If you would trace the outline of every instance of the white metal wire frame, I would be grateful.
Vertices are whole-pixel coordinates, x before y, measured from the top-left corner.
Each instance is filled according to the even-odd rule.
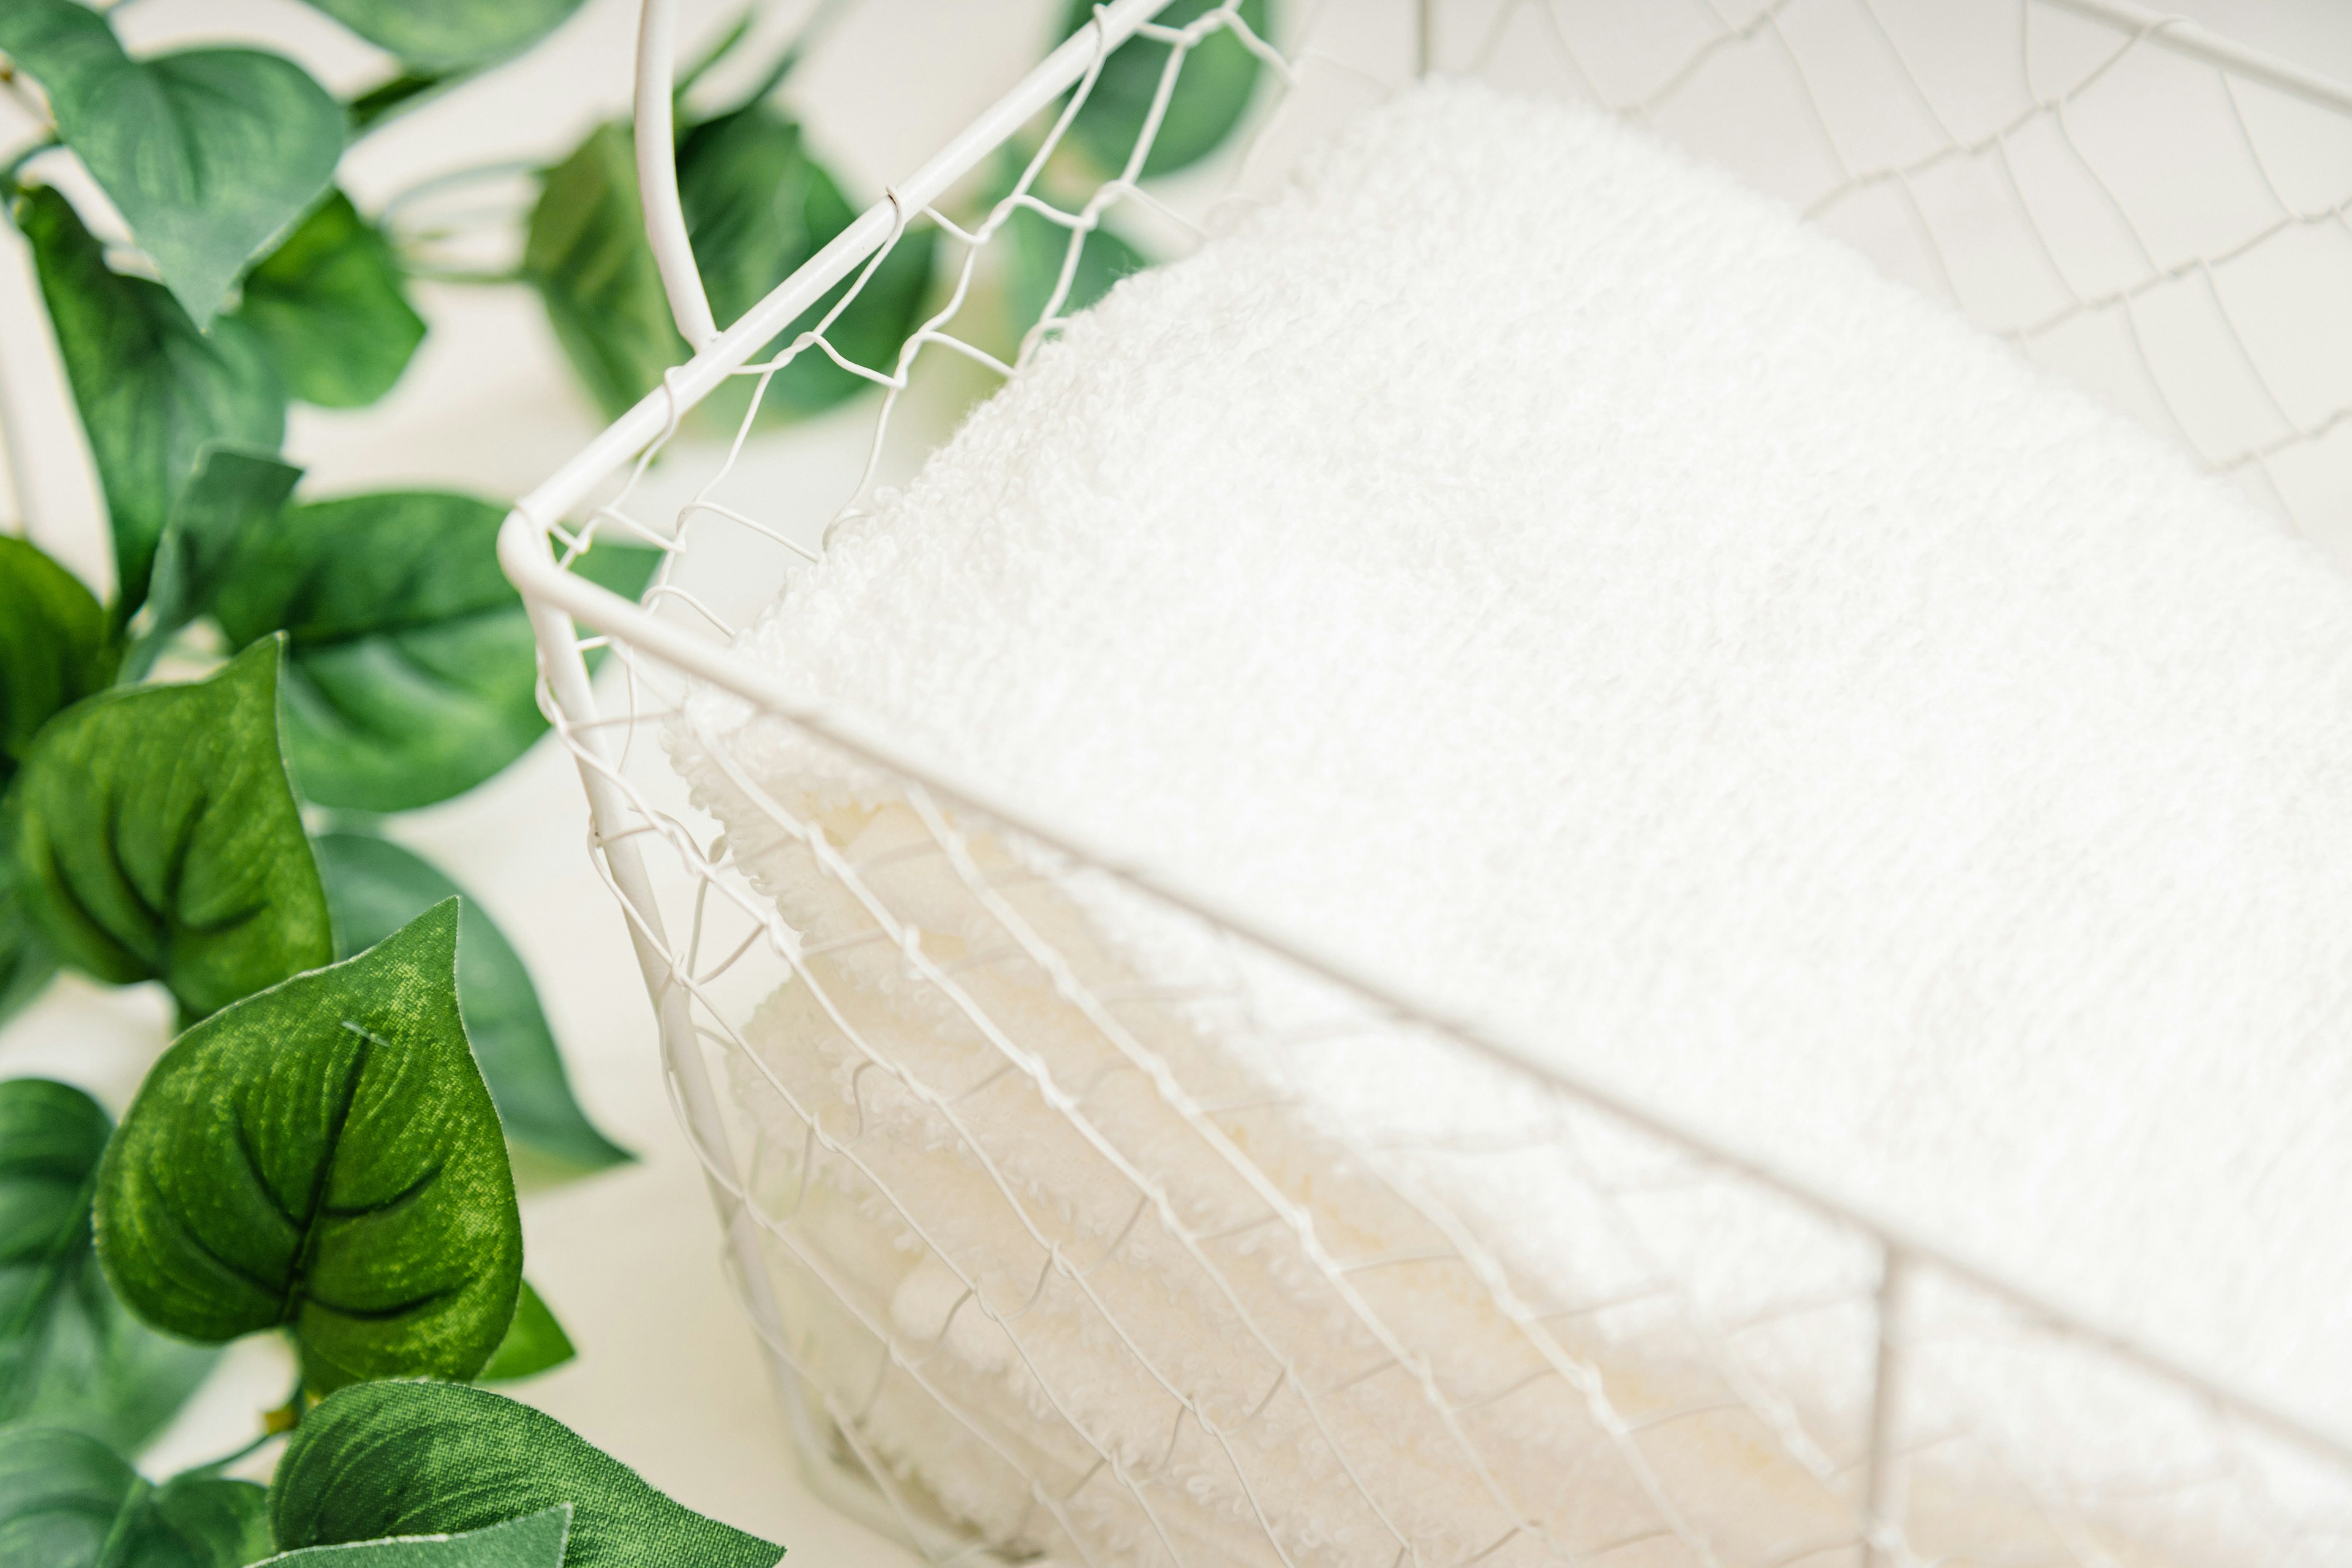
[[[681,416],[734,375],[765,382],[793,354],[833,352],[823,327],[755,364],[777,331],[925,220],[962,252],[951,289],[887,375],[840,362],[882,388],[867,471],[840,511],[864,505],[908,377],[935,348],[1010,370],[957,331],[990,238],[1022,208],[1070,232],[1055,315],[1086,232],[1120,203],[1185,223],[1136,181],[1157,115],[1123,170],[1071,209],[1036,194],[1046,155],[1108,49],[1138,32],[1173,44],[1163,103],[1190,46],[1231,27],[1267,60],[1278,103],[1239,166],[1237,189],[1278,171],[1286,120],[1319,92],[1370,92],[1339,5],[1271,40],[1249,36],[1232,2],[1179,30],[1151,22],[1167,0],[1118,0],[740,321],[717,331],[683,234],[667,148],[672,0],[647,0],[640,56],[640,159],[649,230],[693,358],[515,510],[500,552],[532,609],[551,717],[579,763],[596,823],[592,850],[625,910],[676,1094],[727,1226],[731,1268],[818,1485],[935,1559],[1192,1563],[2325,1563],[2352,1561],[2352,1445],[2069,1317],[1919,1237],[1678,1131],[1670,1107],[1636,1106],[1537,1066],[1522,1041],[1428,1005],[1196,891],[1183,868],[1115,863],[847,714],[810,709],[726,646],[731,628],[686,581],[695,551],[724,529],[793,559],[812,552],[727,489],[751,426],[714,454],[677,438]],[[1745,172],[2021,347],[2093,382],[2333,542],[2352,500],[2352,359],[2314,371],[2309,341],[2352,303],[2352,96],[2292,68],[2105,0],[1773,0],[1764,5],[1493,0],[1412,16],[1421,62],[1594,99]],[[730,693],[898,783],[890,805],[850,821],[774,794],[718,750],[765,847],[818,894],[823,929],[793,929],[714,822],[684,805],[641,731],[680,725],[692,683]],[[1285,1076],[1370,1032],[1514,1083],[1509,1122],[1433,1129],[1301,1122]],[[1155,902],[1226,960],[1174,987],[1090,950],[1063,891],[1007,847],[1025,841]],[[1468,1194],[1541,1175],[1593,1238],[1574,1271],[1551,1271]],[[2105,95],[2159,91],[2208,169],[2102,142]],[[672,552],[643,609],[562,570],[578,550],[625,534]],[[1017,190],[969,228],[940,209],[951,188],[1018,132],[1051,127]],[[1727,1296],[1709,1275],[1708,1245],[1734,1234],[1769,1240],[1801,1285],[1764,1302]],[[1117,1428],[1045,1343],[1047,1321],[1076,1325],[1156,1436]],[[922,999],[952,1050],[876,1034],[857,995],[883,977]],[[1974,90],[1955,94],[1920,64],[1927,32],[1964,12],[1979,23]],[[929,1321],[875,1294],[852,1255],[870,1241],[937,1284]],[[665,447],[717,470],[666,523],[642,516],[647,464]],[[1209,1368],[1145,1326],[1144,1298],[1178,1300],[1231,1351]],[[2071,1467],[2064,1435],[2087,1421],[2129,1425],[2128,1458]],[[1275,1152],[1313,1163],[1381,1236],[1338,1226]],[[1268,1004],[1262,977],[1305,975],[1331,1005],[1307,1017]],[[1209,1016],[1255,1046],[1249,1075],[1197,1047]],[[971,1373],[977,1343],[1019,1369],[1020,1401]],[[746,1036],[791,1012],[801,1046],[781,1057]],[[1073,1189],[1038,1188],[1042,1119]],[[625,670],[600,693],[586,660],[601,646]]]

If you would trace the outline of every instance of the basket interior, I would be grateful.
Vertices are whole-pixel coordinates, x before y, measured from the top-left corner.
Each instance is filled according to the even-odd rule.
[[[620,634],[596,713],[562,715],[558,728],[619,801],[602,835],[643,855],[654,890],[625,909],[667,963],[667,1047],[720,1085],[719,1121],[692,1114],[701,1154],[750,1215],[736,1262],[749,1310],[787,1378],[808,1453],[845,1500],[942,1562],[979,1552],[1100,1563],[2294,1563],[2338,1561],[2352,1535],[2352,1461],[2245,1405],[1609,1104],[1509,1065],[1174,904],[1202,955],[1193,984],[1144,988],[1086,936],[1014,845],[1023,834],[957,794],[876,770],[885,805],[831,812],[761,798],[762,831],[841,910],[838,929],[796,931],[660,755],[690,683]],[[2333,552],[2352,550],[2352,116],[2253,71],[2217,68],[2093,6],[2051,0],[1795,0],[1717,5],[1475,0],[1435,6],[1425,43],[1435,68],[1602,103],[1788,200],[1879,264],[2176,439]],[[1337,1],[1283,12],[1247,135],[1205,167],[1156,184],[1036,159],[1012,197],[937,205],[951,286],[893,374],[854,408],[780,440],[753,429],[766,365],[746,367],[739,427],[694,416],[623,472],[564,541],[635,535],[673,552],[647,603],[664,622],[715,641],[732,636],[821,545],[824,529],[902,477],[1052,324],[1016,340],[978,303],[1015,215],[1041,215],[1077,243],[1105,216],[1178,255],[1232,202],[1259,200],[1313,139],[1411,78],[1423,42],[1411,6]],[[1508,1124],[1299,1126],[1280,1089],[1371,1031],[1402,1031],[1459,1070],[1520,1076]],[[1572,1200],[1591,1252],[1559,1274],[1461,1195],[1538,1178]],[[1227,1325],[1234,1357],[1213,1372],[1173,1363],[1136,1300],[1174,1278]],[[1150,1415],[1150,1433],[1105,1426],[1043,1345],[1049,1332],[1087,1335]],[[874,1035],[857,999],[886,970],[951,1026],[952,1051]],[[1797,1259],[1805,1286],[1766,1302],[1736,1289],[1709,1239],[1730,1231]],[[1275,1071],[1244,1079],[1192,1047],[1204,1009],[1248,1020]],[[1030,1397],[1014,1422],[957,1368],[989,1353],[1025,1367]],[[966,1193],[961,1222],[1023,1238],[978,1260],[929,1196],[945,1161]],[[1378,1421],[1416,1433],[1444,1474],[1415,1477],[1348,1436]],[[1022,1134],[1046,1114],[1085,1203],[1055,1197]],[[2084,1468],[2053,1459],[2076,1425],[2140,1435]],[[1031,1047],[1037,1006],[1063,1013],[1087,1047],[1055,1058]],[[1152,36],[1182,53],[1239,22],[1231,5]],[[1269,1455],[1302,1446],[1325,1456],[1316,1489],[1286,1490]],[[1418,1489],[1469,1499],[1436,1524],[1402,1501]],[[960,1455],[961,1491],[912,1455],[924,1441]],[[786,1058],[761,1044],[792,1009],[810,1049]],[[1350,1173],[1343,1197],[1304,1194],[1306,1168]],[[852,1257],[878,1237],[894,1252],[886,1269]],[[2045,1391],[1988,1405],[1984,1387]],[[1563,1503],[1545,1468],[1579,1478]]]

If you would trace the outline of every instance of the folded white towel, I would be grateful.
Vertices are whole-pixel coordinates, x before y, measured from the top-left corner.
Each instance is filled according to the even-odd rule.
[[[811,697],[860,713],[1088,842],[1157,866],[1633,1101],[2325,1427],[2352,1410],[2352,587],[2234,490],[1726,177],[1596,113],[1437,83],[1364,116],[1283,195],[1184,261],[1125,281],[973,416],[908,489],[850,528],[740,645]],[[975,1082],[995,1050],[887,951],[826,959],[851,1016],[828,1018],[804,984],[777,994],[754,1028],[768,1073],[838,1112],[932,1214],[911,1217],[837,1168],[836,1280],[902,1338],[939,1334],[969,1273],[1000,1277],[1010,1310],[1044,1259],[984,1168],[1124,1258],[1125,1309],[1057,1282],[1012,1336],[960,1310],[929,1371],[1033,1468],[1087,1474],[1086,1429],[1138,1470],[1176,1453],[1165,1514],[1097,1504],[1113,1552],[1247,1555],[1269,1510],[1298,1561],[1387,1563],[1396,1531],[1474,1551],[1531,1512],[1589,1551],[1649,1519],[1656,1487],[1699,1499],[1737,1434],[1612,1469],[1612,1437],[1545,1435],[1578,1400],[1510,1420],[1529,1481],[1465,1468],[1409,1380],[1322,1425],[1286,1394],[1241,1438],[1168,1424],[1147,1393],[1169,1365],[1208,1406],[1264,1398],[1269,1366],[1213,1280],[1113,1174],[1015,1087],[971,1129],[853,1069],[843,1023],[922,1071]],[[1278,1124],[1231,1118],[1348,1251],[1416,1233],[1334,1150],[1334,1129],[1507,1125],[1528,1088],[1396,1031],[1275,1052],[1260,1019],[1203,1006],[1153,1037],[1192,1082],[1286,1088]],[[741,786],[823,819],[854,858],[920,829],[884,782],[709,694],[677,734],[678,763],[790,921],[817,940],[865,923]],[[1643,1275],[1549,1145],[1429,1177],[1526,1278],[1591,1293]],[[1230,973],[1234,962],[1129,895],[1059,873],[1023,905],[1097,973],[1157,985]],[[1049,1540],[1045,1510],[977,1437],[913,1398],[872,1414],[895,1464],[991,1530]],[[1853,1283],[1859,1251],[1738,1232],[1727,1201],[1658,1222],[1697,1297],[1752,1310],[1800,1276]],[[1095,1109],[1197,1215],[1250,1217],[1252,1201],[1135,1079]],[[1519,1367],[1510,1333],[1462,1272],[1392,1283],[1395,1313],[1464,1358],[1448,1397]],[[1109,1055],[1033,969],[971,981],[1068,1072]],[[1789,1343],[1775,1375],[1834,1456],[1852,1457],[1861,1369]],[[986,945],[986,921],[935,858],[898,873],[926,927]],[[2050,1427],[2051,1465],[2117,1463],[2136,1438]],[[1313,1280],[1269,1282],[1265,1321],[1343,1316]],[[1679,1365],[1656,1331],[1629,1327],[1592,1354],[1615,1368]],[[1801,1534],[1799,1504],[1758,1533],[1702,1521],[1729,1562]],[[1272,1008],[1327,1004],[1250,963]],[[1159,1347],[1124,1373],[1114,1321]]]

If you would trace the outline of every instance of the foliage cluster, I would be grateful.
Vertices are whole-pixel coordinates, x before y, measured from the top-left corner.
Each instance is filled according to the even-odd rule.
[[[117,1124],[87,1093],[44,1079],[0,1081],[0,1568],[221,1568],[317,1556],[386,1568],[773,1563],[781,1549],[688,1512],[541,1414],[474,1385],[542,1373],[573,1353],[551,1310],[525,1280],[512,1153],[573,1173],[627,1160],[577,1106],[531,980],[509,942],[446,874],[379,833],[380,816],[443,802],[496,775],[544,733],[530,626],[492,552],[504,509],[475,496],[418,489],[314,498],[282,451],[290,404],[363,408],[398,384],[427,331],[410,294],[430,265],[336,184],[346,149],[394,117],[536,43],[580,0],[310,0],[396,62],[383,82],[341,101],[282,53],[216,46],[133,55],[103,11],[69,0],[0,4],[0,83],[39,110],[49,133],[6,164],[6,214],[29,247],[106,507],[116,585],[106,602],[26,539],[0,535],[0,1022],[35,1000],[58,971],[169,992],[180,1026]],[[518,266],[589,395],[610,413],[634,403],[684,357],[640,224],[628,131],[607,123],[540,175]],[[848,226],[856,208],[776,98],[797,47],[729,108],[677,116],[680,195],[715,310],[732,320]],[[763,418],[807,417],[888,374],[942,288],[935,234],[912,228],[764,391]],[[1005,217],[1000,315],[1012,332],[1086,305],[1146,257],[1108,227],[1071,229],[1010,195],[1041,141],[1032,134],[971,198]],[[158,1484],[130,1462],[191,1395],[226,1342],[259,1332],[291,1341],[300,1382],[249,1448]],[[1039,184],[1096,182],[1127,163],[1172,57],[1165,40],[1138,39],[1111,57]],[[1137,177],[1173,173],[1226,142],[1256,85],[1257,59],[1228,32],[1193,48]],[[658,553],[601,543],[572,568],[623,595],[644,590]],[[228,1478],[228,1466],[283,1438],[269,1487]],[[105,200],[89,208],[42,175],[69,160]],[[680,99],[751,36],[747,18],[679,83]],[[840,302],[839,291],[777,336],[782,353]],[[1195,20],[1212,0],[1176,0],[1164,21]],[[1240,16],[1262,32],[1265,0],[1243,0]]]

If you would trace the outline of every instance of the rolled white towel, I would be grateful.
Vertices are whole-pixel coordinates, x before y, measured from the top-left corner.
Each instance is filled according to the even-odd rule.
[[[841,536],[740,646],[813,699],[856,712],[1094,846],[1155,866],[1573,1074],[2326,1429],[2352,1409],[2352,1237],[2336,1214],[2352,1156],[2352,587],[2234,490],[1726,177],[1594,112],[1438,82],[1374,110],[1192,258],[1127,280],[979,410],[912,485]],[[1001,1539],[1085,1534],[1100,1561],[1226,1560],[1386,1564],[1403,1537],[1439,1561],[1598,1548],[1669,1523],[1738,1563],[1788,1550],[1833,1512],[1785,1457],[1810,1440],[1833,1477],[1857,1452],[1867,1321],[1748,1345],[1771,1395],[1632,1444],[1607,1423],[1702,1405],[1723,1382],[1687,1325],[1742,1321],[1813,1291],[1858,1301],[1870,1258],[1850,1236],[1717,1189],[1654,1200],[1595,1195],[1654,1152],[1591,1127],[1496,1147],[1543,1104],[1526,1080],[1360,1014],[1323,1050],[1284,1028],[1349,1003],[1016,840],[983,839],[990,863],[1043,872],[1005,895],[1098,984],[1249,994],[1150,1014],[1144,1041],[1342,1256],[1431,1247],[1429,1221],[1370,1178],[1353,1141],[1485,1146],[1409,1170],[1532,1301],[1598,1300],[1671,1274],[1681,1295],[1559,1331],[1609,1384],[1600,1404],[1550,1372],[1459,1262],[1366,1270],[1365,1302],[1423,1358],[1397,1359],[1297,1247],[1196,1239],[1263,1223],[1267,1203],[1029,963],[978,963],[958,983],[1089,1119],[1091,1145],[942,990],[883,945],[841,947],[761,1007],[745,1090],[772,1116],[782,1186],[803,1178],[780,1082],[868,1159],[820,1170],[798,1215],[853,1311],[803,1301],[806,1342],[901,1472]],[[814,945],[872,926],[755,795],[817,823],[852,860],[928,837],[890,782],[708,692],[676,733],[676,757],[746,868]],[[1978,1381],[1970,1419],[2053,1474],[2128,1470],[2147,1435],[2039,1364]],[[873,882],[945,950],[982,958],[1006,932],[937,855],[879,862]],[[2172,1519],[2163,1560],[2225,1561],[2254,1538]],[[864,1334],[939,1348],[879,1398]],[[930,1100],[858,1065],[871,1049],[941,1091]],[[1969,1518],[1965,1464],[1922,1509]],[[1023,1473],[1075,1487],[1055,1523]],[[1439,1410],[1546,1377],[1452,1424]]]

